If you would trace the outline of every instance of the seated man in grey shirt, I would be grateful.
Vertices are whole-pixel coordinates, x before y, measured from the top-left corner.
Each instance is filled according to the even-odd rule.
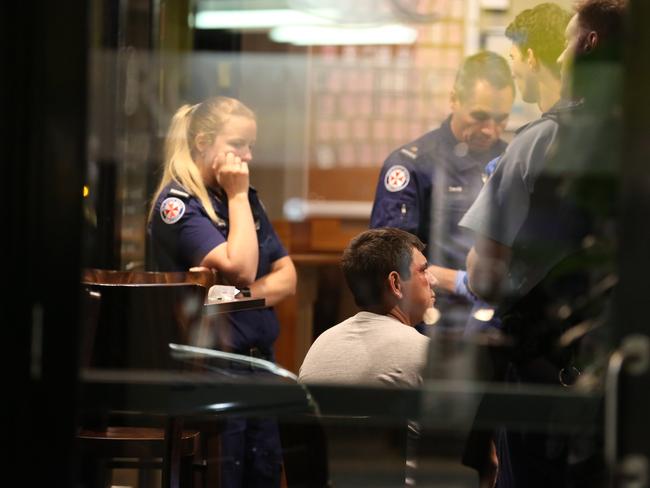
[[[413,326],[421,322],[426,311],[434,305],[435,295],[432,289],[436,281],[427,268],[427,261],[422,252],[424,245],[416,236],[398,229],[381,228],[367,231],[354,238],[344,252],[342,258],[343,271],[356,303],[363,311],[322,333],[310,348],[300,370],[299,380],[305,383],[360,384],[382,386],[418,386],[421,382],[421,373],[426,361],[429,339],[415,330]]]

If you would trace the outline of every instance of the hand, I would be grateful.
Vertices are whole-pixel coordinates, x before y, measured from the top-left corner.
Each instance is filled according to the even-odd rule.
[[[242,193],[247,195],[249,186],[249,171],[248,164],[239,157],[230,152],[225,154],[223,153],[219,154],[213,163],[212,167],[216,174],[217,181],[227,194],[229,198]]]

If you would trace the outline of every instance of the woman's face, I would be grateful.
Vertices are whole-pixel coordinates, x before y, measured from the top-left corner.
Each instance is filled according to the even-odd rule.
[[[212,143],[207,145],[203,148],[199,147],[200,152],[201,150],[202,169],[209,182],[212,182],[220,167],[225,161],[225,157],[229,152],[240,158],[242,162],[251,163],[253,156],[252,151],[255,143],[257,134],[257,126],[255,120],[251,118],[243,116],[232,116],[226,122],[219,133],[215,137]]]

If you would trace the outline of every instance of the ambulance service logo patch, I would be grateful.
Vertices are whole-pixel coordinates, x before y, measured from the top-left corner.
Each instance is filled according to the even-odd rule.
[[[167,224],[173,224],[179,221],[183,215],[185,211],[185,203],[181,200],[177,198],[173,197],[169,197],[162,202],[160,212],[162,220]]]
[[[399,165],[394,165],[386,173],[384,182],[386,190],[392,192],[396,192],[401,190],[405,188],[408,184],[410,180],[410,174],[408,170],[403,166]]]

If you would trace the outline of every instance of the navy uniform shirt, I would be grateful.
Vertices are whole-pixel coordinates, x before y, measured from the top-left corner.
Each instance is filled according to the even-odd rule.
[[[226,195],[208,189],[209,196],[218,218],[217,225],[212,221],[198,199],[190,195],[179,184],[171,183],[161,193],[155,205],[151,221],[149,225],[151,254],[155,269],[159,271],[187,271],[190,267],[199,266],[203,258],[215,247],[227,241],[229,229],[228,202]],[[271,347],[279,332],[279,323],[272,308],[229,313],[229,326],[222,326],[218,334],[220,342],[219,347],[236,352],[245,352],[252,347],[258,347],[270,355]],[[270,272],[273,263],[288,254],[272,227],[254,188],[249,188],[249,200],[255,221],[259,248],[259,258],[256,280]]]
[[[438,128],[393,152],[384,163],[378,181],[370,223],[370,228],[385,227],[396,227],[416,235],[427,247],[425,253],[432,264],[454,269],[465,269],[466,257],[473,243],[473,234],[467,230],[459,227],[458,222],[473,203],[483,185],[485,178],[484,169],[487,163],[502,154],[507,144],[499,139],[488,152],[478,155],[468,153],[466,144],[459,142],[452,133],[450,126],[451,115]],[[464,327],[471,308],[466,299],[439,292],[436,306],[442,313],[441,324],[450,327]]]
[[[428,257],[433,264],[456,269],[464,269],[466,256],[472,244],[472,234],[456,225],[474,201],[483,185],[485,165],[504,151],[506,144],[500,140],[487,153],[476,155],[467,153],[467,146],[458,142],[450,129],[450,116],[439,128],[428,133],[392,153],[384,163],[377,186],[371,217],[370,227],[396,227],[414,234],[428,246]]]

